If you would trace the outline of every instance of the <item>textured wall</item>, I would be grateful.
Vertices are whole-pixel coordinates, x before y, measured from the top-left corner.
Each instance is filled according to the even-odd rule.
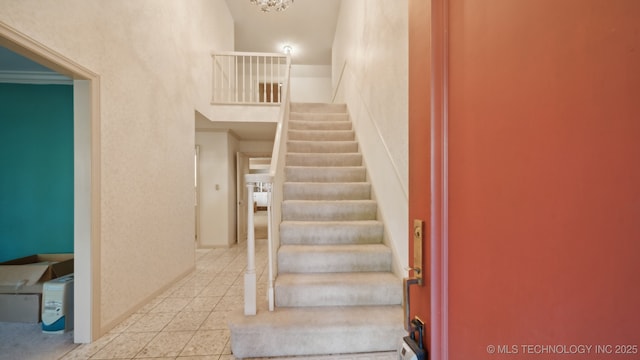
[[[236,199],[234,161],[235,152],[229,154],[229,148],[235,140],[226,132],[198,131],[196,135],[196,143],[199,147],[199,196],[200,230],[199,247],[225,247],[231,244],[231,238],[235,243],[235,227],[231,227],[231,222],[235,220],[235,200]]]
[[[0,261],[40,253],[73,253],[74,200],[73,125],[73,87],[66,85],[44,85],[0,84],[0,180]]]
[[[155,293],[194,266],[193,158],[194,138],[194,109],[206,110],[210,98],[211,50],[233,50],[233,22],[224,0],[165,1],[149,0],[128,1],[124,0],[103,1],[95,0],[0,0],[0,20],[30,37],[100,75],[101,167],[101,295],[101,321],[103,332]]]
[[[347,64],[346,70],[353,78],[353,84],[366,107],[364,116],[370,117],[378,129],[405,189],[407,188],[408,170],[407,138],[408,120],[408,2],[404,0],[390,2],[381,0],[351,0],[342,2],[333,48],[333,85],[345,87],[350,79],[343,76],[343,81],[339,83],[343,65]],[[348,94],[339,92],[336,101],[348,101]]]
[[[332,91],[331,80],[331,66],[315,65],[291,65],[290,93],[291,102],[317,102],[326,103],[331,102]]]
[[[333,46],[333,73],[334,101],[347,103],[354,126],[367,166],[392,248],[400,266],[396,270],[407,265],[408,203],[408,9],[407,0],[392,1],[372,0],[351,0],[342,2]]]

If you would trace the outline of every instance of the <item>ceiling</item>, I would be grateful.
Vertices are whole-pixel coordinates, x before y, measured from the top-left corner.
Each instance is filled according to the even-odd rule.
[[[331,65],[331,53],[341,0],[296,0],[286,11],[265,13],[260,10],[248,0],[225,0],[235,22],[235,50],[250,52],[281,52],[284,45],[292,45],[292,63],[310,65]]]
[[[196,111],[195,129],[199,131],[229,132],[240,140],[253,141],[268,140],[273,141],[276,131],[277,123],[273,122],[247,122],[225,121],[210,121]]]
[[[52,70],[13,52],[5,47],[0,46],[0,71],[13,71],[36,72],[52,72]]]

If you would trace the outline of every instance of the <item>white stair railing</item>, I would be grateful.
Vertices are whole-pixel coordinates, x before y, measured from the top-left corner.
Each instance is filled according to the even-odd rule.
[[[253,104],[266,105],[278,105],[282,103],[282,87],[288,78],[290,61],[290,56],[284,54],[274,53],[228,52],[218,52],[212,54],[213,66],[213,89],[212,104],[240,104],[249,105]]]
[[[253,203],[253,193],[257,183],[262,183],[267,192],[267,222],[268,244],[268,277],[267,292],[269,311],[273,311],[275,306],[274,282],[277,271],[277,264],[274,260],[274,256],[280,245],[280,235],[279,226],[281,219],[282,190],[284,181],[284,167],[286,151],[289,110],[289,57],[287,57],[284,80],[280,88],[280,112],[277,125],[269,172],[268,174],[245,174],[245,180],[248,192],[248,199]],[[257,284],[255,262],[255,247],[254,214],[253,206],[248,206],[247,231],[247,267],[244,279],[244,315],[253,315],[257,314]]]

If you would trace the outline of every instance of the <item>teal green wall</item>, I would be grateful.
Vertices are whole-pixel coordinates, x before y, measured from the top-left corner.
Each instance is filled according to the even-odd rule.
[[[73,198],[74,194],[73,171],[73,87],[68,85],[40,85],[0,84],[0,261],[37,253],[73,253]]]

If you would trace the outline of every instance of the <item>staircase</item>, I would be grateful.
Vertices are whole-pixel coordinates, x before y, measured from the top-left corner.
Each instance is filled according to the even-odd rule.
[[[371,196],[371,184],[367,182],[365,169],[345,106],[328,104],[291,104],[286,161],[286,179],[283,190],[282,219],[280,226],[280,248],[277,255],[278,273],[275,284],[276,311],[272,312],[260,312],[255,316],[236,319],[230,323],[232,350],[236,358],[372,352],[396,350],[398,342],[404,335],[401,304],[402,298],[401,280],[392,273],[392,252],[383,242],[383,224],[377,220],[377,203]]]

